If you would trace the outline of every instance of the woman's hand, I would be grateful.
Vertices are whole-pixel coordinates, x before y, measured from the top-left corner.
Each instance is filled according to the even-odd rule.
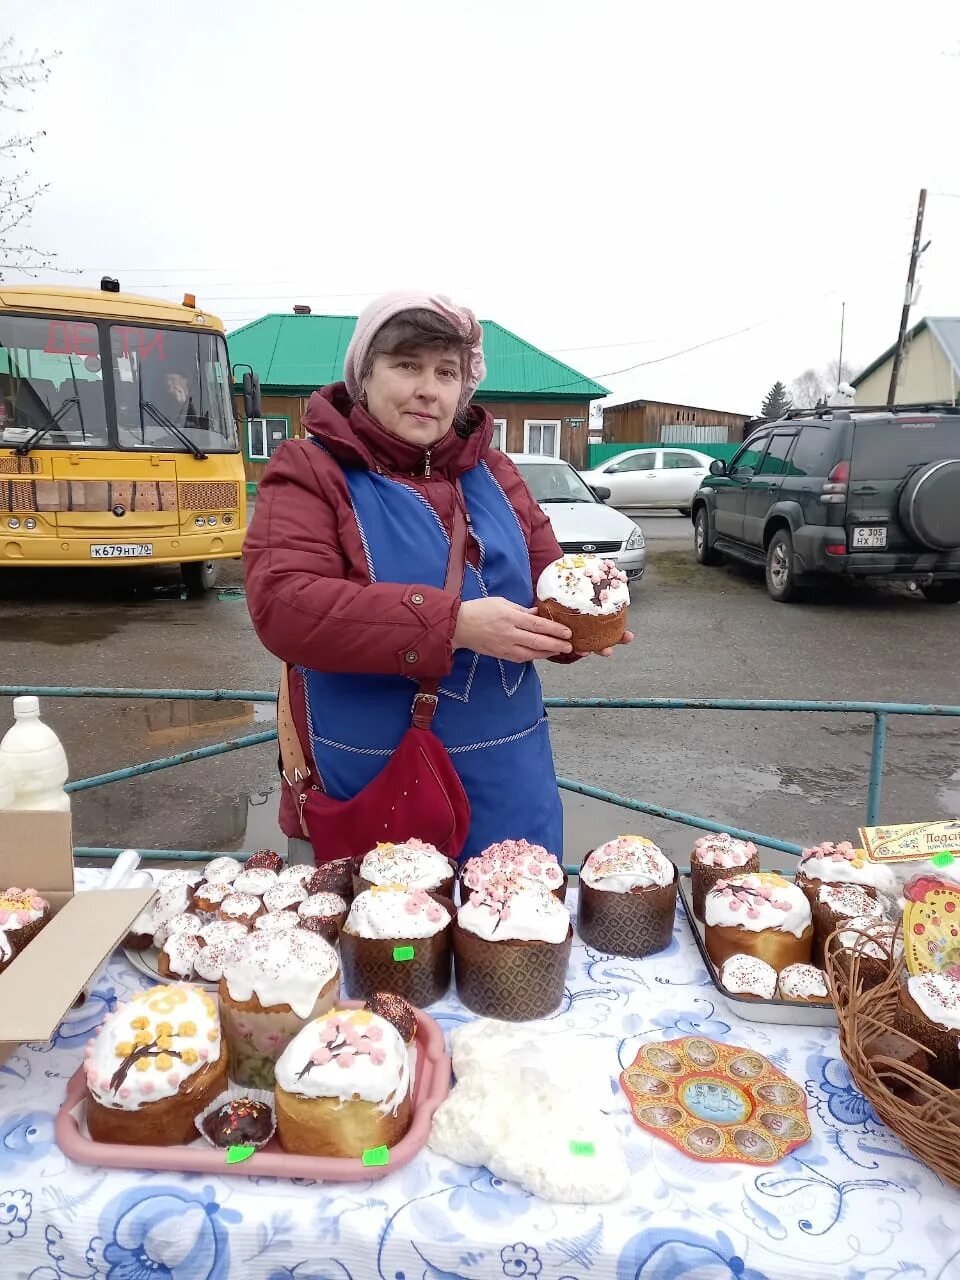
[[[616,646],[608,647],[596,652],[596,656],[607,658],[614,656]],[[625,630],[623,637],[618,641],[618,645],[623,645],[631,643],[635,637],[634,633]],[[578,657],[587,657],[594,656],[594,654],[588,654],[578,653]]]
[[[572,652],[569,628],[538,615],[536,608],[522,608],[501,596],[462,602],[453,638],[453,649],[466,648],[483,655],[518,663]]]

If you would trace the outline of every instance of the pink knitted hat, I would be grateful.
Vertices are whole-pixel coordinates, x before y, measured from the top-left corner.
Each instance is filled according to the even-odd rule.
[[[385,323],[402,312],[420,309],[431,311],[445,318],[458,330],[469,345],[462,358],[463,381],[459,407],[464,408],[487,372],[482,347],[483,339],[482,330],[473,312],[467,308],[458,306],[445,296],[414,292],[398,291],[381,295],[365,308],[360,315],[344,360],[344,379],[348,393],[355,399],[361,394],[360,377],[372,340]]]

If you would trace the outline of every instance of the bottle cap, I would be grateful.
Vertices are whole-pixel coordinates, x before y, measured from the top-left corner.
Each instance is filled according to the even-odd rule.
[[[32,715],[39,715],[39,699],[33,695],[22,695],[14,698],[13,703],[14,714],[15,718]]]

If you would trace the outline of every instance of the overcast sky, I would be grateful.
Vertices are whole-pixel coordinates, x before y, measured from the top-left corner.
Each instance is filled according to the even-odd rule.
[[[916,0],[889,8],[862,0],[658,3],[636,0],[174,0],[146,6],[110,0],[3,0],[2,25],[26,49],[60,50],[50,82],[31,99],[27,126],[47,131],[29,162],[34,178],[52,184],[36,210],[30,236],[91,285],[109,271],[130,291],[177,297],[187,288],[231,327],[300,302],[326,313],[354,313],[379,291],[413,285],[447,292],[607,385],[619,400],[642,397],[754,412],[770,384],[837,357],[841,300],[847,303],[846,353],[859,367],[896,337],[918,190],[929,187],[922,291],[915,314],[960,314],[960,7],[955,0]]]

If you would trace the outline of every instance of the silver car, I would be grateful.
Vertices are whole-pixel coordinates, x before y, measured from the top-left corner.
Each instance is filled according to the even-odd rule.
[[[565,553],[597,553],[615,561],[632,582],[638,582],[645,570],[646,548],[642,530],[633,520],[606,505],[603,496],[609,492],[599,487],[597,493],[584,482],[579,473],[566,462],[550,456],[522,454],[510,454],[536,499],[550,519],[556,537]]]
[[[712,458],[696,450],[677,447],[654,447],[629,450],[605,461],[597,467],[581,473],[584,479],[591,486],[599,485],[611,490],[611,504],[617,507],[674,508],[689,516],[693,496],[708,473]]]

